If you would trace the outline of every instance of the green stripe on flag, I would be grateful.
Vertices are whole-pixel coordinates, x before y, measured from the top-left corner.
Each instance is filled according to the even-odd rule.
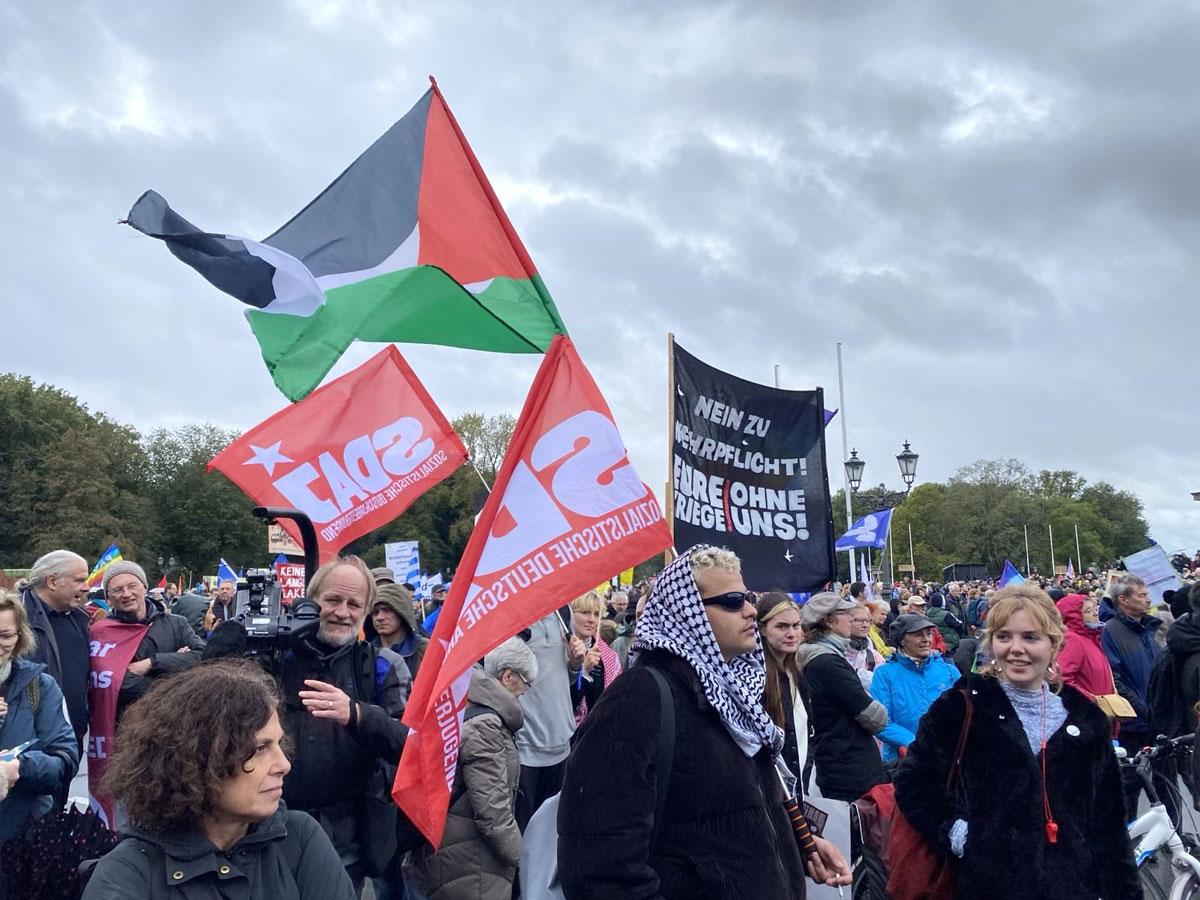
[[[277,388],[295,402],[316,387],[352,341],[426,343],[497,352],[544,353],[556,333],[566,331],[538,276],[531,280],[496,278],[479,296],[469,293],[438,267],[418,266],[384,274],[327,291],[324,305],[308,317],[248,310],[246,314]]]

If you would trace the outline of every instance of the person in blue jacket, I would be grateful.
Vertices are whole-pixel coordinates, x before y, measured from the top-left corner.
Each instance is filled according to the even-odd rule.
[[[52,809],[54,795],[74,776],[79,764],[79,751],[74,732],[66,716],[63,695],[55,680],[45,672],[45,665],[23,658],[34,650],[34,637],[26,617],[24,605],[15,595],[0,591],[0,848],[9,839],[23,834],[29,817],[40,818]],[[10,895],[4,877],[0,874],[0,900]],[[18,755],[14,752],[28,744]]]
[[[885,664],[876,670],[870,692],[888,711],[888,725],[875,736],[883,742],[882,752],[885,762],[898,759],[899,748],[905,748],[914,740],[920,719],[939,696],[955,684],[959,676],[957,668],[943,658],[941,653],[932,649],[932,639],[936,624],[921,614],[903,614],[894,621],[890,630],[890,637],[898,649]]]

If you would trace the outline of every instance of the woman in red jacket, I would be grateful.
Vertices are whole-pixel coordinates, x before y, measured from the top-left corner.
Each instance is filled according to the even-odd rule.
[[[1102,627],[1098,617],[1098,607],[1095,600],[1083,594],[1071,594],[1062,598],[1056,605],[1062,617],[1066,632],[1064,644],[1058,658],[1058,668],[1062,682],[1077,689],[1094,702],[1097,696],[1117,693],[1111,667],[1100,645]]]

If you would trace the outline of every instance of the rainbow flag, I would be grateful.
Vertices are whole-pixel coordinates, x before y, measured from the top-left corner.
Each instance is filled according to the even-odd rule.
[[[90,590],[100,585],[105,571],[112,565],[123,560],[121,552],[114,542],[100,557],[87,578],[87,585]]]

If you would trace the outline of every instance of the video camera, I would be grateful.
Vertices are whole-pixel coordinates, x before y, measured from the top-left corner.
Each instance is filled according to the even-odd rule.
[[[292,635],[296,630],[318,618],[318,606],[306,598],[299,598],[287,608],[283,607],[281,588],[272,569],[251,569],[246,574],[246,586],[237,591],[234,619],[241,624],[246,633],[245,656],[272,664],[289,644]]]
[[[204,657],[238,656],[257,660],[270,671],[277,672],[283,656],[297,631],[317,621],[319,610],[315,602],[304,597],[297,598],[287,608],[283,605],[281,588],[273,569],[250,569],[245,576],[245,586],[238,588],[232,620],[218,626],[211,636]],[[315,531],[308,515],[296,509],[265,507],[254,507],[253,514],[271,524],[280,518],[293,519],[299,527],[304,548],[305,588],[317,568],[317,544]]]

